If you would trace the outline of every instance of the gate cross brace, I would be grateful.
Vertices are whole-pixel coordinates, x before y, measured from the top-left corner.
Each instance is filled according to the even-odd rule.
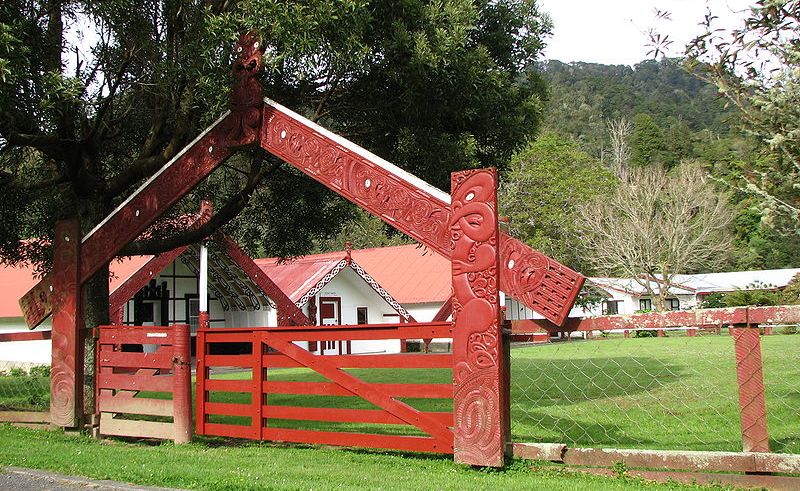
[[[433,418],[403,402],[397,400],[356,377],[327,363],[321,356],[315,355],[296,345],[289,340],[277,333],[264,331],[262,335],[265,342],[283,354],[308,367],[354,394],[383,409],[407,423],[416,427],[452,447],[453,434],[451,430]]]

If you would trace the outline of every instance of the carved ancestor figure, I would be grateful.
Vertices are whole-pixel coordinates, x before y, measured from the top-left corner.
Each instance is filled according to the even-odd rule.
[[[237,58],[233,66],[233,75],[235,79],[230,98],[230,107],[233,117],[231,127],[228,133],[226,143],[230,147],[250,144],[255,142],[260,131],[263,101],[263,93],[258,77],[263,65],[263,47],[260,41],[252,34],[244,34],[236,44],[236,54]]]
[[[452,192],[452,216],[450,224],[452,243],[452,252],[454,340],[453,348],[455,397],[454,453],[457,462],[482,465],[502,465],[504,450],[500,379],[500,314],[498,284],[499,244],[496,197],[496,175],[494,169],[459,172],[453,175]]]

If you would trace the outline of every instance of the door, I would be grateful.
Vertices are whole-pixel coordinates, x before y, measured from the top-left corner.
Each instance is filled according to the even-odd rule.
[[[341,325],[341,297],[320,297],[320,307],[319,311],[320,319],[320,325]],[[341,342],[333,341],[320,341],[319,346],[319,354],[326,355],[342,354],[341,349]]]

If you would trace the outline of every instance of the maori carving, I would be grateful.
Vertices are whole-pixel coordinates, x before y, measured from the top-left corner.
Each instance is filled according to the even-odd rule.
[[[80,285],[78,272],[80,257],[80,227],[77,220],[57,222],[55,230],[55,247],[52,303],[53,309],[52,335],[51,392],[50,412],[52,424],[64,427],[77,427],[80,422],[83,397],[82,393],[83,381],[82,328],[80,310]]]
[[[299,308],[301,308],[326,286],[330,281],[344,269],[348,264],[346,259],[342,259],[322,278],[316,283],[316,285],[303,295],[295,304]]]
[[[456,172],[452,176],[452,217],[450,222],[453,284],[452,312],[454,323],[453,355],[454,359],[454,450],[456,462],[488,466],[502,466],[504,462],[504,419],[501,401],[502,393],[502,374],[499,290],[499,236],[496,194],[497,179],[495,169]]]
[[[334,142],[288,115],[269,106],[265,106],[265,123],[262,133],[262,147],[291,164],[310,176],[418,240],[438,250],[446,249],[448,245],[447,225],[450,211],[445,203],[439,202],[415,187],[373,164],[361,155]]]
[[[230,97],[231,118],[227,120],[228,128],[226,144],[231,147],[247,145],[255,142],[260,131],[263,100],[263,93],[258,78],[263,65],[262,58],[264,48],[255,35],[249,33],[242,36],[236,44],[236,54],[237,58],[233,66],[233,76],[235,80]]]
[[[451,221],[451,213],[444,194],[356,145],[333,134],[270,100],[265,100],[261,146],[311,177],[442,255],[449,257],[451,253],[448,227]],[[534,250],[501,232],[500,251],[503,267],[500,273],[501,289],[558,325],[564,322],[584,282],[583,276]]]

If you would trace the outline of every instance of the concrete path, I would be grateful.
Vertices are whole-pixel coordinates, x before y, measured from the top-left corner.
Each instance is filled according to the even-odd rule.
[[[175,489],[134,485],[106,480],[97,480],[63,475],[45,471],[13,467],[0,468],[0,490],[29,491],[73,491],[77,490],[92,491],[175,491]]]

